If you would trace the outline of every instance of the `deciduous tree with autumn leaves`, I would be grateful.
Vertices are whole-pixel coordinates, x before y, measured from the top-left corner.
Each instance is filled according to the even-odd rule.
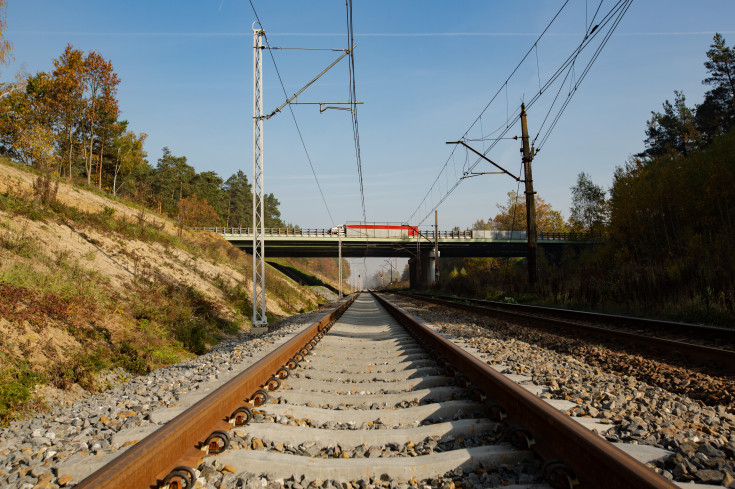
[[[594,308],[609,312],[654,316],[731,325],[735,318],[735,150],[735,52],[720,34],[715,34],[706,53],[704,85],[708,87],[701,104],[689,107],[683,92],[675,90],[673,102],[664,101],[661,111],[653,111],[645,129],[644,150],[616,169],[611,188],[606,192],[582,172],[572,188],[571,231],[605,232],[606,240],[602,245],[581,249],[570,245],[562,255],[551,260],[540,256],[540,282],[534,290],[528,289],[522,259],[441,259],[443,286],[453,292],[495,297],[517,296],[575,307]],[[476,221],[476,229],[525,229],[525,203],[511,192],[506,204],[498,206],[500,211],[493,219]],[[564,223],[538,199],[539,231],[560,226]]]
[[[115,168],[110,164],[114,161],[114,139],[121,134],[121,126],[118,118],[120,111],[116,95],[120,81],[113,68],[112,63],[94,51],[86,53],[68,44],[61,56],[53,61],[54,69],[49,73],[42,72],[26,77],[24,90],[14,90],[3,97],[0,107],[0,145],[4,153],[37,168],[41,163],[24,143],[27,133],[52,133],[57,162],[54,168],[56,173],[69,179],[77,175],[84,175],[88,184],[95,183],[99,188],[103,188],[103,176],[115,173],[111,171],[104,172],[103,167]]]
[[[128,121],[120,119],[121,112],[117,96],[120,80],[111,62],[95,51],[85,52],[67,44],[61,55],[53,61],[53,71],[21,76],[22,82],[0,86],[0,153],[40,171],[46,175],[84,183],[117,196],[124,196],[177,219],[186,225],[192,225],[192,208],[197,210],[196,225],[252,227],[252,198],[251,187],[245,174],[240,171],[225,180],[212,171],[199,173],[188,163],[186,156],[176,156],[166,147],[155,168],[147,163],[144,144],[148,134],[130,131]],[[280,202],[272,193],[266,196],[266,227],[284,227],[278,208]],[[2,15],[5,0],[0,0],[0,67],[10,58],[12,45],[1,37],[6,24]]]

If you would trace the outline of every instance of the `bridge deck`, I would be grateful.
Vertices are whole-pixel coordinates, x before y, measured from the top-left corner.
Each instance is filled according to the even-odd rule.
[[[265,234],[266,257],[337,257],[339,242],[342,242],[342,257],[416,257],[419,246],[423,252],[433,248],[433,232],[424,233],[423,237],[393,236],[352,236],[326,229],[268,229]],[[442,257],[514,257],[525,256],[527,252],[527,243],[524,232],[439,231],[439,249]],[[538,240],[539,247],[554,254],[560,252],[564,245],[588,245],[596,242],[588,236],[559,233],[539,233]],[[249,228],[207,228],[206,230],[216,232],[236,246],[251,254],[253,234]]]

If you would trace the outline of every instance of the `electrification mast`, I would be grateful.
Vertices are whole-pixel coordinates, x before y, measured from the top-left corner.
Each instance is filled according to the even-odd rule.
[[[538,281],[537,266],[537,235],[535,203],[531,163],[536,153],[535,149],[530,146],[526,112],[524,103],[522,103],[520,116],[522,135],[522,145],[520,149],[524,171],[524,179],[517,177],[507,170],[488,158],[485,154],[471,147],[464,140],[447,142],[446,144],[460,144],[500,170],[496,172],[468,172],[463,178],[472,177],[487,174],[507,174],[520,183],[524,183],[525,187],[527,222],[527,236],[528,248],[527,255],[529,284],[534,287]]]
[[[253,85],[253,163],[253,255],[253,312],[251,324],[255,326],[267,325],[265,286],[264,200],[263,169],[263,121],[262,106],[263,102],[262,83],[262,62],[263,46],[262,39],[265,34],[264,29],[253,27],[254,45],[253,72],[254,76]]]
[[[289,49],[281,47],[273,47],[269,45],[262,26],[255,27],[256,23],[253,27],[254,42],[253,73],[253,226],[253,312],[251,324],[255,326],[267,325],[266,306],[265,271],[265,240],[264,225],[265,209],[264,200],[263,121],[269,119],[289,105],[303,104],[320,105],[320,113],[330,109],[353,110],[352,106],[362,103],[353,101],[347,102],[298,102],[296,98],[333,67],[342,59],[352,53],[354,45],[347,49],[328,49],[332,51],[339,51],[344,53],[272,112],[267,114],[263,112],[262,74],[263,66],[263,50],[268,49]],[[341,238],[339,252],[341,257]],[[349,108],[341,107],[350,104]],[[266,42],[265,47],[262,40]]]

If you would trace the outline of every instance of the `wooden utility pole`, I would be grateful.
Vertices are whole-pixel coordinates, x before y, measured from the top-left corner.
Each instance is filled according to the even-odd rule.
[[[435,273],[434,280],[435,280],[434,285],[438,287],[439,281],[439,262],[438,239],[438,210],[435,210],[435,235],[434,258],[434,268]]]
[[[338,296],[340,299],[343,297],[342,286],[343,277],[342,264],[342,255],[341,234],[341,230],[342,229],[338,228],[338,256],[339,278],[339,291]]]
[[[417,283],[423,282],[423,278],[421,274],[421,232],[416,232],[417,242],[416,261],[417,279]]]
[[[526,202],[527,224],[528,256],[528,270],[529,282],[531,286],[535,286],[537,282],[537,238],[536,223],[535,202],[533,185],[531,164],[535,151],[530,148],[525,106],[522,102],[521,108],[522,146],[521,151],[523,155],[522,160],[524,168],[525,178],[525,190]]]

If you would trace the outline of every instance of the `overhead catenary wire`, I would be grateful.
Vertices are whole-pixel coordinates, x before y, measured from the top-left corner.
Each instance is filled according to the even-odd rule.
[[[529,109],[539,98],[558,78],[565,70],[577,57],[583,48],[591,42],[596,35],[595,31],[600,32],[599,27],[605,25],[614,17],[613,13],[619,10],[620,6],[625,3],[629,6],[632,0],[620,0],[609,12],[601,22],[597,25],[588,27],[583,40],[580,44],[541,88],[535,96],[526,104]],[[461,181],[483,160],[479,159],[466,170],[464,175],[458,180],[426,215],[420,222],[424,222],[438,206],[440,206],[459,185]],[[507,111],[506,120],[506,128],[502,133],[500,138],[496,138],[490,146],[484,153],[486,154],[492,150],[499,141],[517,121],[520,113],[520,108],[517,108],[511,116]],[[499,92],[505,88],[506,92],[506,101],[507,99],[507,90],[508,82],[540,39],[541,35],[532,46],[501,87],[490,102],[485,107],[478,118],[483,114],[492,103]],[[422,207],[425,201],[431,194],[437,181],[435,180],[426,196],[417,209],[411,217]],[[477,121],[477,118],[465,133],[465,137]],[[621,19],[627,9],[627,7],[618,18]],[[601,2],[593,18],[596,18],[597,13],[602,2]],[[444,171],[444,166],[437,177],[438,180],[441,175],[441,171]],[[560,14],[559,10],[553,20]],[[513,119],[513,124],[507,124]],[[550,23],[544,31],[548,30]],[[508,106],[505,110],[508,111]],[[565,3],[562,8],[566,5]]]
[[[496,99],[501,92],[504,85],[506,88],[506,94],[507,92],[507,84],[515,74],[535,48],[539,42],[544,36],[568,4],[570,0],[566,0],[559,9],[541,33],[509,75],[506,79],[504,83],[497,91],[462,136],[464,138]]]
[[[600,1],[597,8],[594,13],[592,19],[589,20],[589,23],[586,18],[586,31],[588,35],[590,34],[590,30],[594,24],[594,22],[601,7],[604,0],[600,0]]]
[[[566,0],[558,10],[519,62],[511,72],[504,82],[491,98],[474,121],[470,125],[460,139],[464,139],[486,111],[493,103],[505,88],[507,103],[507,87],[508,83],[531,53],[537,44],[543,37],[559,16],[568,4],[570,0]],[[438,174],[437,177],[417,208],[406,221],[409,222],[413,219],[431,193],[436,183],[440,177]],[[441,199],[439,203],[435,205],[433,210],[440,205],[451,192],[458,186],[461,179],[456,184],[449,189],[446,196]],[[440,171],[440,174],[447,166],[457,146],[455,146]],[[511,120],[511,116],[507,110],[506,125],[506,131],[511,125],[507,122]],[[418,223],[423,223],[431,212]]]
[[[367,222],[366,214],[363,177],[359,132],[359,127],[357,113],[356,81],[355,76],[355,69],[354,50],[349,50],[349,100],[351,108],[351,114],[356,161],[360,192],[363,222]],[[347,0],[346,3],[348,49],[355,45],[354,40],[353,11],[352,0]]]
[[[363,223],[367,223],[361,155],[357,109],[356,82],[355,70],[354,49],[350,49],[349,54],[349,99],[351,110],[351,116],[356,163],[358,175]],[[353,9],[352,0],[346,0],[347,46],[351,47],[355,45],[354,40]],[[363,269],[367,281],[367,252],[368,248],[367,243],[368,238],[366,238],[365,254],[363,258]]]
[[[588,29],[584,39],[580,43],[543,85],[542,87],[526,104],[527,109],[533,106],[540,98],[559,78],[562,74],[566,72],[565,81],[568,75],[573,73],[575,62],[581,53],[593,40],[599,33],[603,31],[605,26],[611,22],[613,23],[610,29],[605,35],[603,40],[598,47],[585,68],[584,73],[585,77],[594,62],[598,58],[601,51],[620,22],[630,6],[633,0],[618,0],[601,21]],[[513,118],[515,121],[520,113],[520,106],[513,114]],[[578,87],[584,77],[581,77],[576,81],[574,91]],[[505,130],[501,135],[501,139],[509,131]],[[473,169],[480,162],[478,161],[470,168]],[[496,143],[491,144],[490,151]],[[563,88],[564,82],[562,82],[561,88]],[[500,138],[493,138],[497,141]],[[593,19],[597,16],[596,12]]]
[[[574,94],[582,82],[621,21],[623,17],[631,5],[633,0],[619,0],[607,15],[597,24],[588,31],[588,37],[595,29],[599,32],[600,27],[612,22],[610,29],[605,34],[602,40],[579,76],[575,81],[575,63],[582,50],[578,51],[573,57],[568,58],[567,65],[567,74],[560,85],[560,90],[551,105],[537,134],[534,139],[534,143],[538,139],[549,116],[553,109],[557,98],[567,79],[571,77],[570,88],[564,101],[553,119],[551,124],[541,139],[536,149],[539,149],[543,146],[566,109]],[[593,17],[593,23],[597,13],[597,11]],[[584,41],[588,41],[586,36]]]
[[[311,158],[304,139],[293,110],[290,104],[288,104],[290,112],[302,146],[313,175],[322,200],[333,227],[335,226],[335,222],[333,218],[317,175]],[[274,56],[267,37],[264,30],[263,36],[271,58],[284,95],[288,100],[288,95]],[[249,0],[250,5],[253,12],[259,25],[262,27],[263,25],[254,6],[252,0]]]
[[[562,75],[566,73],[559,91],[544,119],[541,130],[546,122],[566,81],[574,72],[574,64],[581,53],[610,23],[611,25],[578,79],[574,81],[573,85],[541,140],[537,150],[544,144],[566,108],[577,89],[631,5],[633,0],[618,0],[598,23],[594,24],[603,2],[601,0],[589,24],[585,26],[585,37],[572,52],[526,104],[527,109],[534,105],[540,98]],[[520,114],[520,106],[511,112],[507,100],[508,83],[559,15],[568,2],[565,2],[538,38],[532,45],[520,61],[470,126],[460,140],[468,140],[467,135],[502,91],[506,90],[506,117],[505,128],[498,136],[485,139],[493,142],[482,151],[486,156],[502,140],[518,121]],[[482,158],[478,157],[473,164],[463,169],[463,175],[444,193],[419,222],[421,224],[445,201],[478,164],[482,162]],[[439,173],[417,208],[409,218],[410,222],[425,206],[430,198],[433,205],[433,194],[443,171],[444,173],[456,149],[456,144],[446,161],[442,166]],[[494,131],[489,135],[495,135],[498,131]],[[540,130],[534,141],[539,138]]]
[[[275,50],[291,50],[314,51],[324,51],[343,52],[348,50],[339,48],[313,48],[291,47],[277,47],[273,46],[268,49]]]

